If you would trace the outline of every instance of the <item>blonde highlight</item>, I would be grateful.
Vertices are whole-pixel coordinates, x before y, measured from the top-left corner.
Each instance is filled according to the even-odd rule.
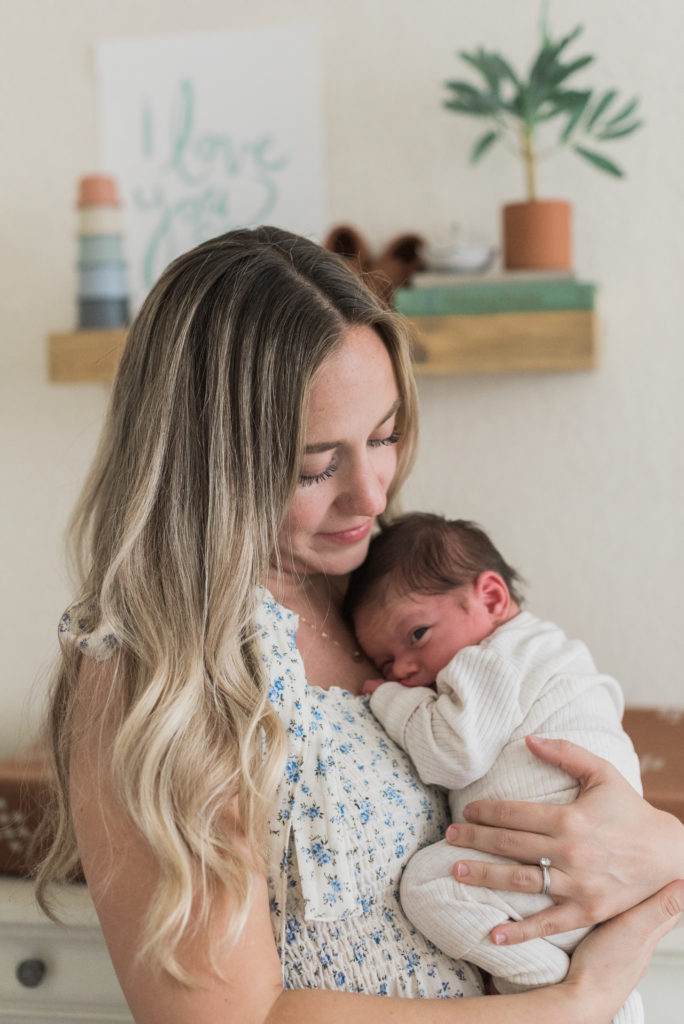
[[[228,893],[233,910],[227,944],[236,942],[249,910],[254,861],[263,869],[269,816],[282,773],[286,742],[281,722],[269,702],[254,626],[259,587],[266,581],[283,515],[297,482],[308,393],[316,371],[353,324],[374,328],[390,353],[401,397],[399,467],[390,498],[395,497],[415,453],[416,401],[405,324],[366,290],[340,259],[307,240],[273,228],[235,231],[205,243],[168,266],[132,326],[116,379],[98,451],[70,525],[70,547],[78,591],[78,613],[84,633],[105,629],[113,639],[112,682],[101,716],[114,709],[117,726],[112,740],[109,783],[132,823],[157,854],[160,882],[151,901],[140,953],[187,984],[193,982],[178,960],[178,945],[190,931],[202,933],[216,893]],[[69,794],[69,771],[82,652],[64,641],[55,676],[48,726],[56,781],[53,812],[47,826],[54,839],[38,873],[38,896],[44,908],[51,912],[50,885],[78,870],[78,855]],[[242,834],[236,835],[224,824],[227,804],[235,805]]]

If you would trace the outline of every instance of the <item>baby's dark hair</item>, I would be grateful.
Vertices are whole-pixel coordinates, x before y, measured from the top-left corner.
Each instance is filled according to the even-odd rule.
[[[514,602],[520,606],[523,600],[517,586],[523,581],[517,571],[508,565],[486,534],[474,523],[464,520],[450,520],[431,513],[411,513],[397,518],[372,540],[366,560],[351,575],[343,609],[350,622],[356,610],[375,596],[380,584],[390,576],[400,593],[441,594],[465,585],[473,584],[482,572],[493,571],[502,577]]]

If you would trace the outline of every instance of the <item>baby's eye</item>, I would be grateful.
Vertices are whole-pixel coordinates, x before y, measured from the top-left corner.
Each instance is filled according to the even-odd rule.
[[[418,627],[411,632],[410,638],[410,642],[414,644],[420,641],[425,635],[428,632],[429,628],[428,626],[422,626]]]

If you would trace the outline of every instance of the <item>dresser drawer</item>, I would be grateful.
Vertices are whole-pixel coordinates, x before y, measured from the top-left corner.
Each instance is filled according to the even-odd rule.
[[[85,886],[66,887],[58,895],[58,911],[67,923],[60,926],[48,920],[36,907],[32,884],[25,879],[0,878],[0,1024],[67,1024],[71,1022],[125,1022],[131,1024],[132,1020],[112,966],[100,928]]]
[[[0,1020],[50,1020],[131,1021],[101,934],[96,927],[61,927],[47,922],[45,925],[6,924],[0,926]]]
[[[101,934],[96,927],[62,927],[48,923],[39,926],[22,924],[0,925],[0,1021],[29,1019],[48,1020],[131,1021]]]

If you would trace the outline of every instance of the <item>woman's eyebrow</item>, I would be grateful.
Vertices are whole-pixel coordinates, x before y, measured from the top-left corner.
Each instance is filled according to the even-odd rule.
[[[316,454],[332,450],[340,446],[342,442],[338,441],[325,441],[310,445],[306,445],[304,449],[304,454]],[[377,429],[385,424],[398,410],[402,403],[401,398],[398,398],[393,404],[389,411],[382,418],[376,425],[375,429]]]

